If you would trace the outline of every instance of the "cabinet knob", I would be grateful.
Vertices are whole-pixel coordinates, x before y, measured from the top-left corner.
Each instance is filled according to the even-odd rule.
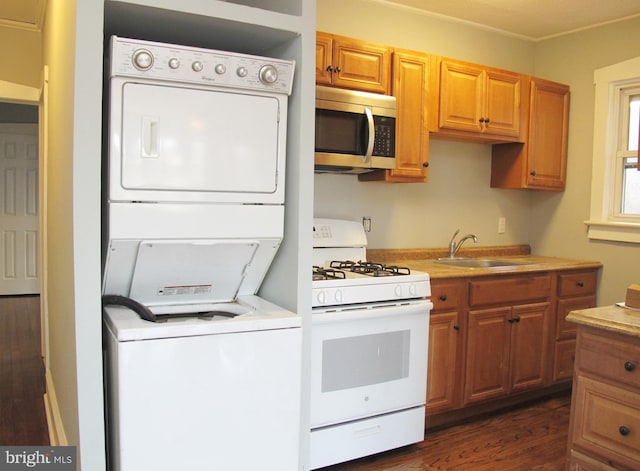
[[[479,117],[479,122],[482,123],[486,122],[485,121],[485,118],[481,117],[480,119]]]
[[[520,316],[516,316],[514,317],[509,319],[508,322],[512,323],[516,323],[520,322]]]
[[[333,69],[331,65],[329,65],[328,67],[327,65],[326,71],[331,73],[332,71],[333,73]]]
[[[457,324],[456,323],[453,327],[454,330],[458,331],[460,330],[460,326]]]
[[[624,363],[624,369],[629,372],[630,372],[634,371],[636,367],[634,363],[630,361],[628,361]]]
[[[429,167],[429,162],[423,162],[422,166],[426,168]]]
[[[490,119],[489,118],[485,118],[485,121],[484,122],[488,124],[490,121]]]
[[[536,175],[536,171],[534,170],[533,169],[530,173],[530,175],[535,177]]]
[[[339,66],[334,69],[334,70],[336,73],[340,73],[341,72],[341,68]]]
[[[584,283],[580,281],[581,282],[577,282],[577,287],[582,288],[584,287]]]
[[[631,430],[626,426],[620,426],[619,429],[619,433],[623,436],[628,436],[631,432]]]
[[[447,295],[444,293],[440,295],[439,298],[442,301],[446,301],[447,299]]]

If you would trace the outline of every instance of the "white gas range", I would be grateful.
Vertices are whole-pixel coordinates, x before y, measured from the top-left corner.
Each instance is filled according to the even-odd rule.
[[[424,438],[429,313],[432,307],[429,275],[402,267],[366,261],[366,235],[360,222],[328,219],[314,219],[312,329],[311,418],[311,470],[420,441]]]

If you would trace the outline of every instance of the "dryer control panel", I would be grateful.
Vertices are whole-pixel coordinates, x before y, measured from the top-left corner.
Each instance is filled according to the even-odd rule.
[[[250,89],[290,95],[292,89],[295,61],[222,51],[123,38],[111,36],[111,77],[120,76],[145,77],[161,80],[184,82],[206,85],[244,89]]]

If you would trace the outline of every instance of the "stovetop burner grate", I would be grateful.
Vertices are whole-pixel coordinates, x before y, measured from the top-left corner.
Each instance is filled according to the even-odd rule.
[[[411,270],[407,267],[402,267],[394,265],[385,265],[377,262],[357,261],[331,261],[330,264],[331,269],[343,270],[369,276],[390,276],[409,275]]]

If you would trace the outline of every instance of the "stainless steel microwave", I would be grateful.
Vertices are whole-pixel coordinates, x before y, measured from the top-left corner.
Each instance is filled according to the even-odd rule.
[[[350,173],[362,173],[378,169],[395,169],[396,103],[395,97],[371,93],[320,86],[316,86],[315,134],[315,171],[319,173],[325,172]]]

